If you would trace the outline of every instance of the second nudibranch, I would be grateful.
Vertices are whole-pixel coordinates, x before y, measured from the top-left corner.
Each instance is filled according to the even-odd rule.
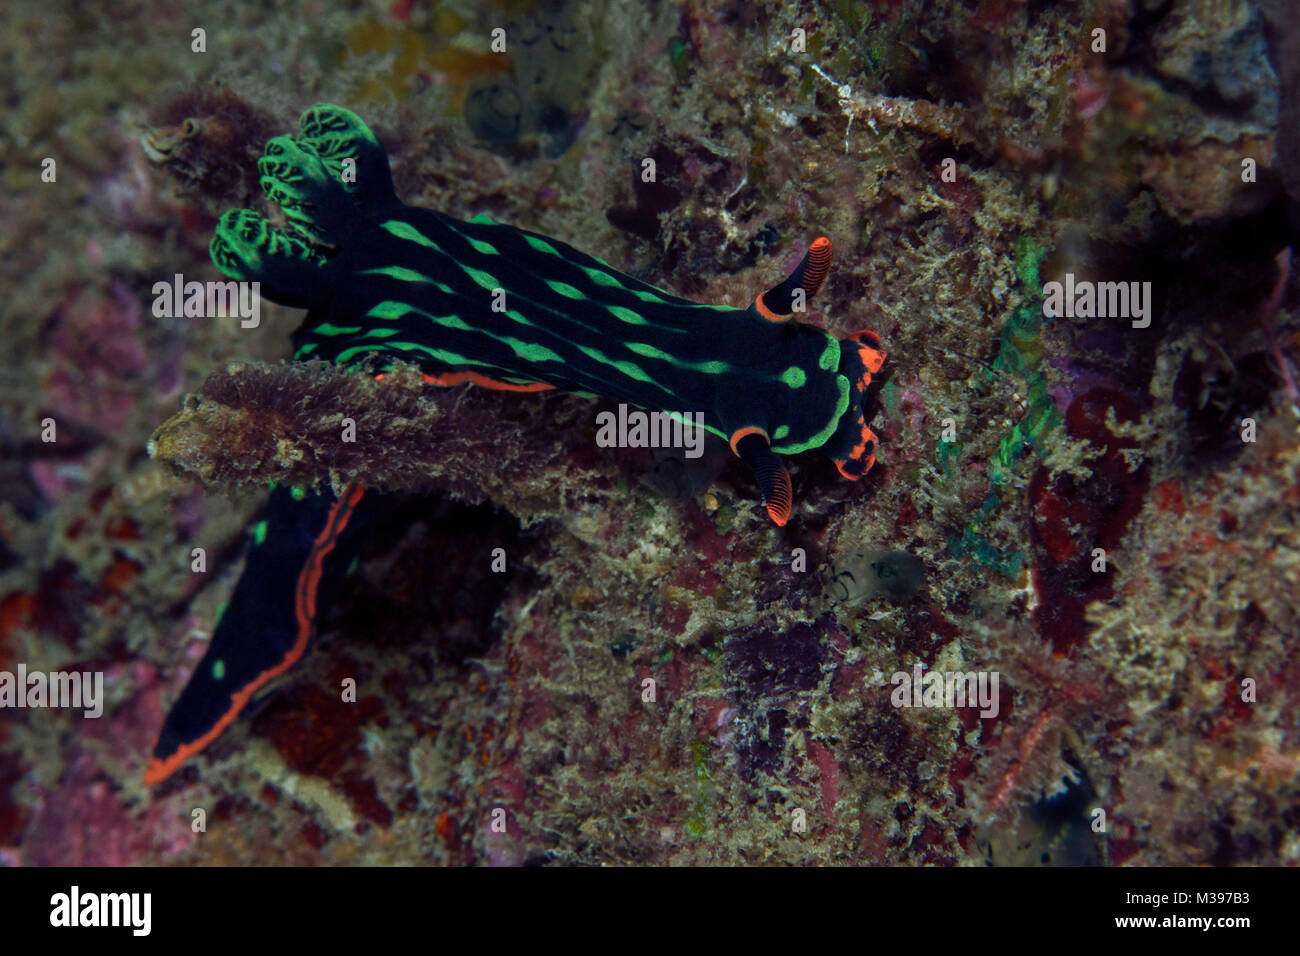
[[[221,218],[211,245],[212,259],[227,276],[259,283],[270,300],[311,310],[295,336],[295,357],[346,363],[380,357],[414,362],[433,385],[473,384],[518,392],[558,390],[603,397],[670,414],[702,413],[705,428],[724,439],[753,470],[772,521],[784,525],[792,508],[790,478],[779,456],[816,449],[832,458],[845,478],[858,479],[874,464],[876,438],[863,417],[867,389],[886,357],[876,333],[863,330],[840,341],[820,328],[789,319],[820,288],[831,263],[831,242],[818,237],[791,276],[743,309],[689,302],[640,281],[563,242],[479,217],[464,222],[397,200],[386,153],[364,122],[345,108],[322,103],[301,114],[299,135],[270,139],[259,165],[263,190],[280,207],[291,228],[283,231],[253,210],[231,210]]]

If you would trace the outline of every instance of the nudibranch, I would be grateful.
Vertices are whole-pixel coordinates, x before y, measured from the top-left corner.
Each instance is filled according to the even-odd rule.
[[[310,310],[295,338],[295,356],[346,363],[374,354],[416,362],[434,385],[472,384],[521,392],[555,389],[603,396],[656,412],[703,412],[705,428],[726,440],[753,469],[772,520],[784,525],[791,511],[789,475],[777,456],[818,449],[835,460],[842,474],[856,480],[872,466],[876,441],[862,414],[866,389],[886,358],[876,334],[864,331],[840,341],[818,327],[788,319],[820,287],[830,267],[831,242],[818,237],[791,276],[744,308],[696,304],[651,287],[562,242],[480,217],[464,222],[397,200],[385,152],[367,126],[349,110],[320,104],[301,114],[299,136],[271,138],[259,163],[264,193],[281,208],[293,231],[281,231],[253,210],[233,210],[221,217],[211,248],[212,260],[232,279],[259,282],[268,299]]]
[[[398,201],[385,151],[365,123],[345,108],[322,103],[301,114],[299,135],[272,137],[258,163],[263,191],[282,211],[289,228],[280,229],[254,210],[231,210],[220,219],[209,251],[217,267],[232,279],[258,282],[269,300],[309,310],[294,338],[294,358],[362,363],[382,374],[385,360],[416,363],[431,386],[473,385],[522,393],[555,390],[607,398],[671,415],[702,413],[704,428],[726,440],[756,478],[769,517],[785,525],[793,506],[790,476],[780,457],[815,449],[831,457],[844,477],[857,480],[874,465],[876,438],[865,420],[869,385],[887,357],[875,332],[861,331],[840,340],[819,327],[793,320],[826,279],[832,256],[830,239],[817,237],[793,273],[744,308],[693,303],[646,284],[559,240],[479,217],[463,221]],[[362,491],[354,486],[337,499],[324,495],[297,502],[285,488],[273,493],[259,541],[204,657],[167,719],[144,778],[156,784],[216,737],[257,692],[302,656],[312,636],[327,578],[343,553],[337,546],[357,507]]]

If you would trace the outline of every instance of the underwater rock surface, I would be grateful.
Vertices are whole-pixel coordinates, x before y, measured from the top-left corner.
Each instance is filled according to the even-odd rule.
[[[103,717],[60,708],[0,710],[0,861],[13,864],[350,863],[1277,865],[1300,863],[1300,679],[1294,666],[1300,569],[1300,290],[1290,266],[1296,107],[1295,24],[1271,4],[1135,4],[563,3],[533,13],[530,53],[492,54],[489,31],[523,5],[473,2],[331,10],[305,25],[291,3],[269,3],[209,18],[215,66],[158,28],[155,5],[75,5],[58,16],[25,0],[8,5],[0,235],[7,373],[0,387],[0,670],[102,672]],[[264,302],[260,325],[153,312],[155,282],[216,277],[206,250],[219,212],[257,200],[256,156],[307,105],[325,98],[372,117],[404,198],[462,219],[479,213],[569,242],[675,295],[741,307],[791,269],[817,234],[833,237],[837,262],[808,317],[838,337],[874,328],[890,353],[876,398],[877,466],[853,484],[813,454],[790,459],[795,511],[782,529],[764,516],[751,476],[729,450],[677,465],[650,450],[598,448],[594,415],[611,404],[572,396],[424,389],[410,369],[376,382],[320,363],[285,363],[301,312]],[[155,734],[198,660],[239,575],[267,481],[337,488],[358,477],[388,493],[308,657],[210,748],[153,792],[139,781]],[[1148,284],[1145,316],[1043,313],[1048,283]],[[963,702],[897,693],[915,674],[999,676]],[[345,416],[367,437],[351,447],[332,440]]]

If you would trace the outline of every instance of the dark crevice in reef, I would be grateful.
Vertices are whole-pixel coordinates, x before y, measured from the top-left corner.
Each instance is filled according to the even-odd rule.
[[[330,627],[337,641],[363,639],[370,645],[395,650],[428,647],[439,666],[460,665],[487,652],[500,637],[501,629],[496,613],[513,579],[522,572],[519,523],[510,513],[485,505],[467,505],[437,496],[406,496],[386,495],[378,512],[363,532],[356,572],[343,581]],[[503,548],[505,571],[493,571],[493,550]]]
[[[1075,357],[1068,363],[1074,372],[1083,372],[1107,388],[1117,389],[1143,410],[1170,399],[1189,411],[1189,432],[1184,438],[1192,452],[1208,441],[1208,431],[1219,429],[1221,415],[1199,425],[1192,402],[1204,398],[1203,387],[1215,389],[1214,404],[1242,417],[1264,408],[1276,373],[1263,360],[1257,315],[1276,279],[1275,253],[1298,239],[1287,220],[1284,205],[1277,200],[1256,213],[1184,228],[1166,219],[1155,230],[1154,241],[1137,245],[1096,241],[1090,243],[1082,272],[1106,276],[1108,281],[1150,282],[1154,300],[1150,305],[1151,329],[1130,334],[1126,319],[1101,319],[1075,334]],[[1181,371],[1173,396],[1149,394],[1161,343],[1194,328],[1206,329],[1234,367],[1203,373],[1193,366]],[[1048,278],[1060,278],[1055,273],[1078,269],[1058,263],[1045,270]],[[1229,317],[1238,317],[1232,325],[1224,321]]]

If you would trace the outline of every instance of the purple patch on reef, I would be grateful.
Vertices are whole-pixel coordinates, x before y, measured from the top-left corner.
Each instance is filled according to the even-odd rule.
[[[1129,342],[1125,335],[1126,325],[1109,324],[1092,327],[1080,332],[1075,338],[1073,350],[1067,354],[1053,356],[1048,359],[1050,365],[1066,374],[1068,382],[1050,388],[1050,392],[1059,410],[1065,414],[1076,397],[1098,388],[1113,389],[1119,387],[1112,369],[1098,369],[1098,362],[1107,362],[1116,367],[1124,365]]]

